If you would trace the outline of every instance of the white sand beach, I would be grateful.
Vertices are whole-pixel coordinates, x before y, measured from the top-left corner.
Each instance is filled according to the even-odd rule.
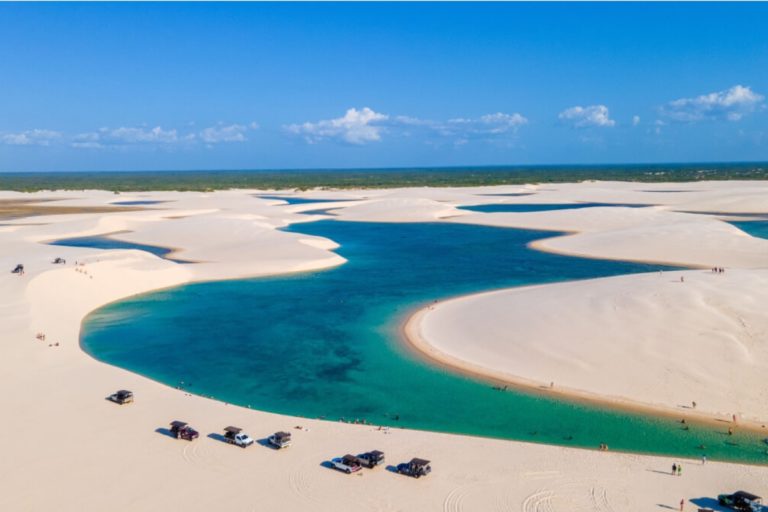
[[[513,383],[548,389],[553,381],[557,391],[591,398],[661,407],[677,415],[706,414],[730,420],[733,414],[760,426],[768,422],[767,391],[758,384],[768,371],[768,318],[764,315],[768,270],[731,269],[722,274],[696,270],[644,274],[512,289],[469,296],[438,303],[412,319],[408,330],[428,354],[465,369]]]
[[[600,399],[676,411],[696,400],[698,413],[726,417],[737,413],[740,421],[768,421],[764,376],[768,361],[768,321],[763,313],[768,281],[768,240],[754,238],[721,220],[724,215],[768,212],[768,182],[629,183],[593,183],[439,189],[311,191],[295,195],[340,201],[297,205],[255,197],[260,191],[113,193],[98,191],[18,193],[0,192],[0,201],[53,199],[57,206],[91,207],[132,200],[165,201],[133,212],[48,214],[0,220],[0,334],[0,511],[296,510],[329,511],[348,506],[371,511],[642,511],[663,508],[693,510],[719,493],[742,489],[768,495],[768,467],[684,460],[588,450],[303,419],[247,409],[189,394],[90,358],[78,344],[82,318],[97,307],[132,295],[191,282],[278,274],[344,265],[333,240],[279,231],[279,227],[331,216],[342,221],[455,222],[567,232],[536,243],[535,248],[579,256],[673,263],[693,268],[678,272],[646,274],[507,290],[449,300],[418,313],[411,326],[428,356],[460,368],[517,382],[546,385]],[[329,458],[373,449],[384,450],[391,465],[418,456],[432,460],[434,472],[426,478],[415,480],[379,468],[349,476],[322,466]],[[176,249],[172,257],[199,263],[183,266],[139,250],[101,250],[46,245],[54,239],[103,234],[130,241]],[[604,202],[654,205],[640,208],[607,207],[528,213],[473,213],[456,206],[501,202],[520,203]],[[281,429],[294,433],[293,447],[278,452],[257,445],[243,451],[206,436],[234,423],[259,439]],[[185,419],[202,433],[200,439],[187,444],[156,432],[174,419]],[[121,387],[135,392],[136,403],[119,407],[103,398]],[[669,475],[672,462],[682,462],[686,470],[681,478]],[[329,215],[303,215],[300,211],[333,208]],[[19,262],[26,266],[23,277],[8,272]],[[51,265],[55,257],[67,258],[67,265]],[[709,272],[712,266],[726,267],[723,275]]]

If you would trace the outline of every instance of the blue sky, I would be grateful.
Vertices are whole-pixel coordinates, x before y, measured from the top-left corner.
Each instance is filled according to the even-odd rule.
[[[297,168],[768,160],[768,31],[768,3],[607,4],[433,3],[409,4],[183,4],[0,4],[0,171]]]

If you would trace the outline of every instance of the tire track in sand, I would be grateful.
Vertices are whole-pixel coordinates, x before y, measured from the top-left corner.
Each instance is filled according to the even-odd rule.
[[[316,466],[316,460],[314,458],[303,460],[291,469],[288,476],[288,482],[290,491],[297,497],[309,503],[317,504],[321,502],[317,497],[313,495],[313,486],[309,477],[307,469],[311,465],[314,469]]]
[[[546,489],[544,490],[539,490],[525,498],[522,504],[522,512],[553,512],[552,503],[552,499],[555,494],[553,491]]]

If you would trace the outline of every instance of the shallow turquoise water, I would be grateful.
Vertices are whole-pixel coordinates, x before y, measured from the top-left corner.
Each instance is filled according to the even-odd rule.
[[[258,409],[309,417],[363,419],[378,424],[587,447],[607,443],[611,449],[707,457],[765,463],[768,459],[759,439],[744,435],[726,436],[725,430],[693,425],[685,432],[677,422],[576,404],[530,393],[492,390],[492,386],[428,364],[410,354],[398,340],[398,326],[412,308],[439,298],[492,288],[658,270],[656,266],[563,257],[529,250],[525,244],[553,233],[443,223],[425,224],[388,224],[325,221],[295,225],[291,230],[327,237],[342,244],[338,252],[350,261],[334,269],[275,278],[193,284],[141,296],[104,307],[87,317],[82,334],[82,347],[94,357],[174,386],[183,381],[187,390]]]

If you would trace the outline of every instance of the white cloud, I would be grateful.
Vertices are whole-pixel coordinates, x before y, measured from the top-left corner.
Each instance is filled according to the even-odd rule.
[[[518,127],[528,123],[528,119],[518,113],[509,114],[498,112],[497,113],[484,115],[475,119],[466,119],[462,118],[449,120],[447,124],[452,128],[458,128],[467,134],[482,135],[495,135],[504,134],[517,131]]]
[[[99,142],[100,138],[100,134],[93,132],[88,133],[82,133],[74,136],[72,141],[70,145],[75,148],[82,149],[96,149],[101,148],[104,146]]]
[[[407,137],[419,134],[426,137],[438,137],[454,139],[454,144],[465,144],[473,139],[492,139],[516,133],[518,128],[529,121],[519,113],[508,114],[499,112],[474,118],[456,118],[445,121],[437,121],[402,115],[392,116],[375,112],[368,107],[358,111],[353,108],[348,110],[344,116],[336,119],[288,125],[284,128],[291,133],[302,136],[310,143],[316,143],[325,139],[335,139],[354,144],[362,144],[381,140],[382,134],[386,133],[395,136]]]
[[[611,127],[615,125],[615,121],[609,118],[609,109],[604,105],[594,105],[586,107],[578,106],[571,107],[559,113],[559,119],[570,124],[576,128],[593,127]]]
[[[246,133],[250,127],[238,124],[224,125],[219,125],[206,128],[200,131],[198,135],[202,141],[208,144],[213,144],[225,142],[243,142],[247,140]],[[255,129],[254,126],[259,127],[255,123],[251,123],[251,129]]]
[[[407,126],[424,126],[429,127],[435,125],[435,122],[430,120],[401,115],[394,117],[390,123],[394,125]]]
[[[247,141],[246,134],[249,130],[255,130],[260,127],[255,121],[248,124],[226,124],[222,123],[197,131],[193,131],[193,124],[181,133],[176,129],[165,129],[160,126],[152,127],[123,127],[113,128],[105,127],[97,130],[71,135],[52,130],[36,129],[14,133],[0,132],[0,144],[19,146],[48,146],[57,141],[69,144],[72,148],[87,149],[112,148],[137,146],[154,147],[191,147],[197,144],[203,143],[209,146],[218,143]]]
[[[640,116],[636,115],[632,117],[632,125],[634,126],[638,126],[640,123]]]
[[[133,144],[154,143],[167,144],[179,142],[179,137],[176,129],[165,130],[158,126],[150,129],[131,127],[122,127],[112,130],[108,130],[104,129],[100,130],[102,138],[114,142],[126,144]]]
[[[168,147],[183,146],[188,147],[201,142],[207,145],[230,142],[243,142],[247,140],[246,135],[247,131],[257,129],[259,124],[253,122],[248,125],[235,124],[227,125],[222,123],[201,130],[197,132],[181,133],[175,129],[164,129],[159,126],[153,128],[137,127],[103,128],[96,131],[77,134],[72,139],[71,146],[75,148],[88,149],[95,149],[109,147],[141,146],[154,147]]]
[[[737,121],[746,115],[764,107],[764,96],[752,91],[750,87],[735,85],[729,89],[702,95],[692,98],[683,98],[672,101],[661,108],[661,113],[670,119],[682,122],[695,122],[710,119],[717,120],[726,119],[730,121]]]
[[[34,129],[31,130],[15,133],[0,134],[0,140],[3,144],[19,146],[29,146],[33,145],[40,146],[48,146],[52,142],[61,137],[61,133],[56,131],[41,129]]]
[[[139,127],[102,128],[97,131],[78,134],[72,140],[71,146],[75,148],[95,149],[110,146],[114,147],[136,145],[159,145],[168,146],[182,142],[192,141],[196,136],[192,134],[180,138],[176,129],[166,130],[158,126],[150,129]]]
[[[528,119],[518,113],[509,114],[498,112],[493,114],[488,114],[475,118],[456,118],[443,122],[430,122],[429,126],[433,132],[443,138],[452,139],[454,145],[458,146],[467,144],[472,141],[498,141],[511,142],[520,127],[528,123]]]
[[[378,113],[367,107],[360,110],[353,108],[348,109],[343,117],[315,122],[306,122],[302,124],[292,124],[285,127],[289,132],[303,136],[310,144],[326,139],[338,139],[353,144],[360,145],[381,140],[381,134],[384,128],[381,123],[389,119],[388,115]]]

